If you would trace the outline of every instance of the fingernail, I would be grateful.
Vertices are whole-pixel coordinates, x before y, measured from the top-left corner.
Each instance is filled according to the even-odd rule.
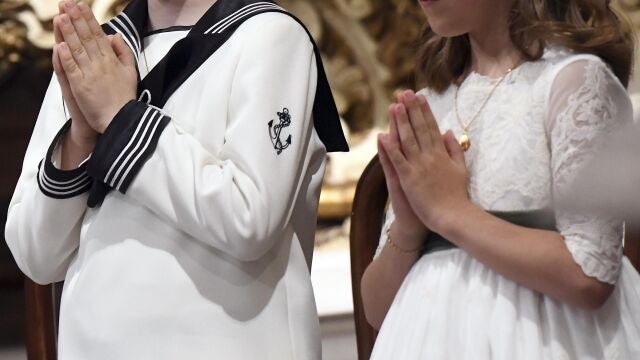
[[[87,10],[88,8],[88,7],[84,2],[80,2],[77,4],[79,9],[83,11]]]
[[[61,19],[63,23],[68,24],[70,23],[69,17],[66,15],[61,15]]]
[[[406,91],[405,91],[403,95],[405,100],[410,101],[414,101],[416,98],[414,91],[408,90]]]

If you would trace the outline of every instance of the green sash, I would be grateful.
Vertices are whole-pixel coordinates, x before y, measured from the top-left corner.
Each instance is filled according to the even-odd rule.
[[[555,215],[551,209],[544,209],[538,210],[516,212],[489,212],[499,218],[516,225],[536,229],[556,231]],[[439,234],[434,232],[430,232],[421,253],[423,255],[442,250],[446,250],[458,247],[443,237]]]

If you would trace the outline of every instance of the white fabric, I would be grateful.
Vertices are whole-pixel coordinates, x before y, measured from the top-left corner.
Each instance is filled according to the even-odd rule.
[[[60,359],[228,359],[319,360],[321,355],[319,326],[309,273],[314,238],[317,204],[325,166],[325,148],[314,130],[311,118],[317,78],[313,46],[303,28],[287,15],[268,12],[249,20],[173,94],[163,109],[172,119],[160,138],[156,150],[138,174],[125,195],[112,190],[99,208],[86,209],[86,195],[64,200],[49,199],[39,191],[35,177],[38,163],[64,121],[60,93],[55,78],[50,85],[25,158],[23,171],[9,209],[6,239],[21,269],[40,284],[66,280],[61,304],[59,346]],[[145,39],[147,62],[150,68],[164,56],[172,44],[186,35],[186,30],[153,34]],[[278,155],[271,141],[267,123],[288,107],[292,124],[283,130],[283,140],[291,133],[293,143]],[[147,73],[143,55],[138,63],[143,76]]]
[[[558,209],[556,213],[557,226],[575,260],[587,275],[616,285],[614,292],[602,308],[592,311],[574,309],[503,277],[459,249],[434,252],[419,259],[405,279],[384,321],[371,359],[505,359],[640,359],[640,276],[622,254],[622,221],[581,216]],[[549,48],[541,60],[524,64],[512,72],[500,86],[470,130],[471,146],[465,157],[470,176],[468,190],[472,200],[487,210],[502,211],[523,211],[552,207],[555,199],[567,193],[578,168],[594,155],[602,135],[632,121],[631,105],[624,88],[599,58],[587,55],[575,55],[559,48]],[[462,120],[468,123],[496,81],[473,72],[461,85],[458,102]],[[442,132],[452,129],[457,137],[462,134],[453,110],[455,87],[451,87],[441,95],[424,90]],[[393,212],[389,210],[382,233],[394,220]],[[381,235],[380,249],[387,239]]]

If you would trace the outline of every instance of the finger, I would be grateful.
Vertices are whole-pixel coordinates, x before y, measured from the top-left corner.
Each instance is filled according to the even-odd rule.
[[[70,88],[68,79],[63,67],[62,63],[60,59],[60,45],[56,44],[53,49],[53,54],[52,59],[54,71],[57,79],[61,86],[63,94],[66,98],[69,93],[70,95]],[[68,93],[66,95],[65,93],[68,89]]]
[[[447,151],[452,159],[457,163],[465,165],[464,151],[456,139],[452,131],[448,130],[443,137],[444,139],[444,144]]]
[[[409,160],[413,159],[418,154],[419,150],[418,144],[413,130],[410,123],[409,116],[407,113],[407,110],[403,103],[395,106],[394,112],[398,130],[400,142],[402,150],[406,156]]]
[[[66,102],[70,101],[72,94],[69,82],[63,68],[59,55],[59,44],[54,44],[53,51],[52,60],[55,75],[60,87],[63,99]]]
[[[64,41],[63,36],[61,32],[61,30],[59,26],[60,21],[58,18],[59,15],[56,15],[53,20],[54,39],[56,44],[58,44]]]
[[[410,170],[410,165],[407,159],[403,153],[402,154],[400,143],[396,140],[390,136],[381,138],[382,145],[385,152],[388,156],[389,161],[392,165],[397,175],[400,176],[408,174]]]
[[[80,69],[73,56],[72,52],[70,48],[66,42],[63,42],[58,45],[57,51],[61,65],[65,75],[68,80],[81,77],[82,75],[81,69]]]
[[[441,132],[433,114],[426,98],[422,95],[418,95],[417,97],[422,111],[426,126],[429,130],[428,132],[430,136],[433,143],[437,144],[441,143],[441,139],[442,137]]]
[[[397,103],[402,103],[402,97],[405,90],[401,89],[398,89],[394,91],[393,95],[396,100]]]
[[[58,4],[59,15],[58,15],[54,16],[53,22],[54,34],[55,43],[58,44],[64,41],[59,25],[60,21],[59,16],[65,13],[64,8],[64,2],[60,1]]]
[[[388,136],[388,135],[379,134],[377,144],[378,151],[378,155],[385,177],[388,189],[391,193],[391,189],[397,185],[397,175],[382,143],[384,138]]]
[[[407,90],[402,95],[403,102],[407,108],[409,116],[410,123],[414,132],[418,145],[420,149],[425,149],[431,146],[433,142],[431,138],[430,130],[427,125],[423,110],[418,98],[413,91]]]
[[[400,142],[400,137],[398,129],[398,121],[396,117],[395,107],[400,104],[395,103],[389,106],[389,122],[390,124],[388,137],[399,144]]]
[[[58,10],[60,15],[66,13],[64,3],[65,5],[65,1],[63,0],[58,2]]]
[[[118,32],[115,36],[111,37],[111,44],[114,51],[117,57],[123,65],[132,66],[136,66],[135,59],[131,50],[124,40],[121,34]]]
[[[62,66],[60,62],[58,50],[59,44],[54,44],[53,48],[52,57],[52,62],[54,70],[54,74],[55,73],[58,80],[59,81],[60,81],[63,74],[63,70]]]
[[[70,17],[66,14],[58,15],[58,25],[62,34],[64,42],[70,50],[73,57],[78,66],[82,67],[86,67],[90,66],[91,62],[86,50],[82,44],[71,21]]]
[[[97,42],[88,24],[80,10],[79,6],[72,0],[68,0],[64,2],[64,8],[65,12],[70,18],[77,35],[82,45],[85,49],[90,59],[98,59],[102,54]]]
[[[108,54],[111,50],[110,42],[107,37],[91,9],[86,3],[80,2],[78,5],[80,12],[87,23],[90,30],[102,54]]]
[[[396,103],[392,103],[394,104],[389,105],[388,109],[389,127],[389,136],[390,136],[399,140],[395,116],[395,109]]]

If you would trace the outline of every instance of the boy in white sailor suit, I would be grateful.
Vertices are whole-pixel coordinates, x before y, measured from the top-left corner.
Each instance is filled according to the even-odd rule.
[[[303,25],[270,1],[226,0],[133,0],[122,13],[100,28],[88,6],[70,1],[61,4],[61,14],[54,21],[57,41],[53,57],[55,74],[47,93],[25,157],[22,173],[9,208],[5,239],[21,269],[35,281],[42,284],[65,280],[59,323],[59,359],[296,359],[320,359],[319,326],[309,277],[318,199],[327,151],[347,151],[318,51]]]

